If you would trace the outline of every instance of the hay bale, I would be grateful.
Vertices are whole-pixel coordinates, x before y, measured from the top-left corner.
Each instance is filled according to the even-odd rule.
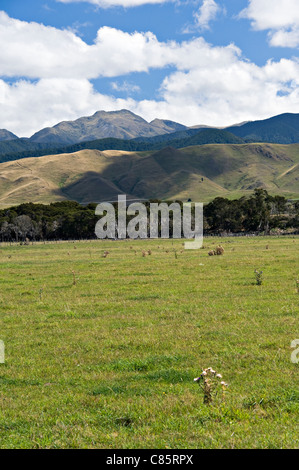
[[[223,255],[224,253],[224,249],[223,247],[219,245],[216,249],[216,255]]]

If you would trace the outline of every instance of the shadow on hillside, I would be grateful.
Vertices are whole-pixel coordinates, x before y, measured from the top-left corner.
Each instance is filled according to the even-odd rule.
[[[128,198],[137,200],[162,198],[174,185],[172,178],[172,170],[170,162],[162,166],[157,158],[155,154],[148,156],[142,156],[133,153],[120,156],[111,156],[111,161],[101,173],[93,171],[88,171],[82,175],[74,182],[63,187],[55,192],[58,194],[81,203],[112,201],[117,201],[117,195],[126,194]],[[180,153],[180,167],[184,156]],[[175,151],[177,157],[179,152]]]

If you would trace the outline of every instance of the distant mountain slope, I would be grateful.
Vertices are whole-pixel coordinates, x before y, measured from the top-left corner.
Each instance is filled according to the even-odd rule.
[[[225,130],[247,141],[276,143],[287,144],[299,143],[299,114],[294,114],[289,113],[283,114],[265,120],[248,122],[240,126],[234,126],[226,128]]]
[[[181,148],[196,145],[200,145],[213,144],[217,143],[222,144],[228,143],[233,144],[241,144],[245,142],[242,139],[226,131],[215,129],[204,129],[200,130],[189,129],[169,134],[146,138],[140,138],[128,140],[112,139],[102,139],[90,142],[84,142],[70,146],[65,147],[62,149],[64,153],[74,152],[85,149],[110,150],[115,150],[138,151],[138,152],[147,151],[159,150],[166,147]]]
[[[240,144],[244,143],[244,140],[225,130],[213,129],[203,129],[198,133],[192,136],[185,140],[181,143],[178,144],[183,147],[196,145],[215,144]]]
[[[16,160],[21,158],[36,157],[48,154],[71,153],[86,149],[108,150],[143,151],[148,151],[159,150],[165,147],[170,146],[174,148],[181,148],[194,145],[201,145],[219,143],[241,144],[245,142],[238,137],[224,130],[212,129],[189,129],[173,133],[151,137],[126,140],[111,138],[101,139],[89,142],[84,142],[64,147],[54,147],[50,149],[48,144],[35,143],[27,140],[12,141],[11,146],[11,152],[9,152],[10,147],[8,143],[0,143],[0,162],[11,161]]]
[[[188,128],[184,125],[180,124],[173,121],[167,120],[157,119],[158,118],[155,119],[149,123],[151,127],[155,129],[157,131],[157,135],[160,135],[173,132],[179,131]]]
[[[62,122],[51,128],[43,129],[30,138],[18,138],[8,131],[0,129],[0,163],[24,158],[63,153],[71,153],[86,149],[106,150],[111,149],[140,152],[159,150],[165,147],[181,148],[189,146],[212,144],[242,144],[246,142],[293,143],[299,143],[299,114],[285,114],[261,121],[248,122],[225,128],[220,129],[201,126],[190,128],[171,121],[156,119],[149,123],[127,110],[113,112],[97,112],[92,117],[81,118],[76,121]],[[109,137],[106,135],[121,135],[123,138]],[[104,138],[94,138],[99,135],[104,135]]]
[[[85,150],[71,154],[60,154],[22,160],[0,164],[0,208],[27,202],[40,202],[47,203],[68,199],[75,200],[81,203],[115,200],[119,194],[127,194],[129,198],[146,199],[150,198],[191,200],[205,203],[217,196],[236,197],[250,193],[256,188],[261,187],[267,189],[270,194],[280,194],[292,198],[299,198],[299,145],[255,144],[211,144],[177,149],[168,147],[158,151],[141,153],[112,150],[103,151],[93,150]]]
[[[80,142],[112,137],[120,139],[130,139],[143,136],[151,136],[173,132],[186,127],[171,121],[155,120],[149,123],[142,118],[127,110],[120,111],[109,112],[101,111],[97,112],[92,116],[80,118],[74,121],[64,121],[50,128],[43,129],[35,134],[30,139],[31,142],[36,142],[60,144],[71,144]]]
[[[9,131],[5,129],[0,129],[0,141],[8,141],[16,139],[18,139],[18,137],[16,135]]]
[[[49,144],[45,143],[36,143],[32,142],[27,139],[19,139],[3,141],[0,141],[0,162],[10,161],[33,156],[42,155],[53,153],[57,153],[55,145],[53,143],[52,148],[49,148]],[[44,150],[47,149],[47,151]]]

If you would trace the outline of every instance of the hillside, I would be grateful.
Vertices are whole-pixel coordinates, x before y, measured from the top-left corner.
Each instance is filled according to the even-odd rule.
[[[57,144],[49,148],[49,144],[45,143],[35,143],[29,140],[24,139],[20,139],[9,142],[0,142],[0,163],[10,161],[31,157],[37,157],[45,155],[53,155],[61,153],[73,153],[78,151],[88,149],[101,150],[115,150],[136,151],[138,152],[160,150],[167,146],[175,148],[180,148],[195,145],[201,145],[217,143],[227,143],[236,144],[245,143],[242,139],[224,130],[212,129],[203,129],[201,130],[187,129],[169,134],[161,135],[153,137],[146,137],[127,140],[111,138],[100,139],[92,141],[84,142],[62,147]]]
[[[19,138],[16,135],[9,131],[5,129],[0,129],[0,142],[5,141],[10,141]]]
[[[265,120],[240,123],[227,128],[210,128],[206,126],[194,126],[190,128],[172,121],[155,119],[149,123],[142,118],[125,109],[120,111],[110,112],[100,111],[89,117],[83,117],[74,121],[68,121],[62,122],[51,128],[42,129],[30,138],[18,138],[10,132],[5,130],[0,130],[0,163],[31,157],[64,153],[72,153],[86,149],[108,150],[112,149],[138,152],[160,150],[167,146],[179,148],[197,145],[216,144],[242,144],[246,142],[259,142],[288,144],[299,143],[299,114],[285,114],[273,117]]]
[[[115,200],[118,194],[126,194],[130,197],[140,199],[158,198],[163,199],[189,199],[205,202],[218,196],[237,197],[250,193],[257,187],[263,187],[273,194],[280,194],[292,198],[299,198],[299,145],[256,144],[218,145],[213,144],[176,149],[169,147],[159,151],[142,153],[111,150],[107,151],[85,150],[70,154],[53,155],[10,162],[0,164],[0,206],[4,207],[25,202],[42,202],[46,203],[68,199],[75,200],[81,203]]]
[[[49,144],[45,143],[34,143],[27,139],[23,139],[19,138],[21,139],[17,139],[2,141],[0,141],[0,163],[8,161],[18,160],[19,159],[34,156],[40,156],[48,154],[57,153],[62,153],[57,150],[57,146],[53,144],[49,149]]]
[[[93,116],[83,117],[73,121],[65,121],[58,124],[53,127],[43,129],[33,135],[30,139],[31,142],[35,142],[53,144],[62,144],[66,145],[80,142],[112,137],[119,139],[130,139],[141,136],[151,136],[169,133],[184,129],[185,126],[171,121],[155,120],[149,123],[142,118],[127,110],[108,112],[102,111],[96,112]]]
[[[225,130],[247,141],[258,142],[278,143],[285,144],[299,143],[299,114],[286,113],[281,115],[276,116],[269,119],[244,123],[246,124],[226,128]]]

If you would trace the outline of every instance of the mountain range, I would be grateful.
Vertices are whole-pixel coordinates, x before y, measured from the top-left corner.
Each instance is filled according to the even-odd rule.
[[[141,117],[127,110],[121,110],[112,112],[98,111],[93,116],[82,117],[74,121],[63,121],[52,127],[45,128],[37,132],[28,139],[20,139],[14,134],[5,129],[0,130],[0,142],[18,140],[39,144],[46,144],[48,148],[52,147],[65,146],[77,143],[109,138],[127,140],[145,138],[159,137],[188,130],[197,133],[212,127],[201,125],[190,127],[169,120],[155,119],[149,123]],[[238,137],[247,142],[262,142],[288,144],[299,143],[299,114],[285,113],[268,119],[256,121],[248,121],[230,127],[212,128],[216,131],[224,130]]]
[[[238,197],[262,186],[271,193],[284,195],[290,198],[299,198],[299,126],[299,114],[285,114],[261,121],[247,122],[221,129],[196,126],[192,128],[170,121],[156,119],[150,123],[126,110],[112,112],[97,112],[93,116],[60,123],[52,128],[43,129],[29,138],[18,138],[7,130],[0,131],[0,207],[27,202],[49,202],[66,199],[73,199],[82,203],[116,199],[118,194],[125,193],[134,199],[165,198],[196,199],[205,202],[217,196]]]
[[[0,162],[8,161],[35,156],[73,152],[89,148],[101,150],[112,149],[138,151],[158,150],[168,146],[179,148],[194,145],[203,145],[211,143],[232,143],[260,142],[290,144],[299,142],[299,114],[284,114],[261,121],[244,122],[237,125],[225,128],[210,128],[206,126],[195,126],[189,128],[181,124],[170,121],[156,119],[149,123],[142,118],[125,109],[120,111],[110,112],[100,111],[89,117],[83,117],[74,121],[65,121],[51,128],[42,129],[30,138],[18,138],[13,134],[5,130],[0,131]]]

